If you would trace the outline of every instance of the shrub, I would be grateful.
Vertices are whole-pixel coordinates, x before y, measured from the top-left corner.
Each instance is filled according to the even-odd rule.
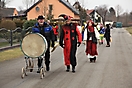
[[[28,20],[30,21],[26,21],[23,25],[23,28],[26,29],[30,27],[34,26],[37,21],[35,20]]]
[[[17,27],[21,27],[22,29],[24,22],[27,20],[16,19],[12,20],[15,22],[16,26]]]
[[[14,23],[12,20],[2,20],[1,25],[0,23],[0,28],[6,28],[8,30],[14,30],[16,27],[15,21]]]

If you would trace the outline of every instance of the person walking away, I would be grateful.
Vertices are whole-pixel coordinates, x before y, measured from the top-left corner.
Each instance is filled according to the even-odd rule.
[[[86,48],[85,52],[87,56],[90,60],[90,64],[92,62],[95,62],[98,54],[97,49],[97,41],[99,38],[99,33],[94,24],[92,20],[89,20],[87,24],[87,25],[84,36],[84,40],[86,40]]]
[[[38,21],[32,29],[32,32],[35,33],[39,33],[45,37],[46,38],[48,47],[45,53],[45,60],[46,70],[49,71],[50,69],[49,64],[50,66],[50,41],[53,41],[54,40],[53,31],[51,26],[45,22],[45,18],[41,15],[39,15],[37,19],[37,21]],[[42,64],[43,59],[39,59],[38,57],[38,69],[37,73],[40,73],[40,69]],[[53,47],[54,47],[53,43],[52,46]]]
[[[107,44],[106,47],[110,47],[110,36],[111,38],[110,33],[110,28],[109,24],[106,24],[106,27],[104,36],[106,40]]]
[[[77,64],[76,58],[76,54],[77,46],[79,47],[81,43],[82,39],[82,36],[78,28],[77,29],[77,24],[72,23],[71,21],[71,17],[66,15],[59,15],[63,17],[64,17],[64,18],[66,22],[67,23],[63,25],[62,28],[60,35],[60,39],[59,43],[60,45],[63,49],[64,56],[64,60],[66,67],[67,67],[66,72],[69,72],[70,70],[70,64],[72,67],[72,72],[75,73],[75,68]]]

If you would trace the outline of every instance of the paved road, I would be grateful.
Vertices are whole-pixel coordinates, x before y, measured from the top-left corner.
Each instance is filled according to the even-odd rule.
[[[84,51],[85,47],[86,46],[82,45],[78,48],[77,56],[78,60],[78,65],[75,74],[71,72],[67,73],[66,71],[65,73],[65,66],[63,65],[62,50],[59,46],[52,54],[51,59],[52,60],[51,65],[51,71],[47,72],[46,73],[45,77],[42,79],[39,78],[39,73],[38,75],[34,69],[34,72],[30,73],[23,79],[22,80],[20,76],[21,74],[21,68],[26,65],[25,64],[23,57],[18,59],[10,60],[12,61],[1,62],[0,65],[0,88],[132,88],[132,37],[126,30],[122,29],[113,29],[112,32],[112,36],[113,40],[111,46],[112,47],[105,47],[105,43],[104,45],[98,45],[98,49],[99,53],[98,59],[96,63],[90,63],[85,55]]]

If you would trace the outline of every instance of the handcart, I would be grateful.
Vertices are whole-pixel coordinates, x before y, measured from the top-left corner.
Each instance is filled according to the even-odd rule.
[[[44,60],[44,55],[47,49],[47,42],[45,38],[45,36],[44,38],[41,34],[37,33],[30,33],[26,35],[23,39],[21,43],[21,49],[23,53],[25,56],[25,66],[23,67],[22,68],[21,78],[23,79],[26,75],[27,77],[27,72],[33,72],[34,69],[38,69],[39,68],[34,66],[38,63],[34,63],[37,62],[38,59],[42,60],[42,63],[40,69],[39,67],[40,71],[40,76],[41,80],[45,75],[45,71]]]

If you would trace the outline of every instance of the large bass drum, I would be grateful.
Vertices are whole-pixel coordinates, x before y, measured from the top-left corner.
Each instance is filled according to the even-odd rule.
[[[41,34],[37,33],[29,33],[31,34],[27,34],[23,39],[21,43],[21,49],[25,56],[26,55],[28,57],[34,58],[42,56],[46,51],[47,49],[47,42],[45,38],[45,36],[44,38]]]

